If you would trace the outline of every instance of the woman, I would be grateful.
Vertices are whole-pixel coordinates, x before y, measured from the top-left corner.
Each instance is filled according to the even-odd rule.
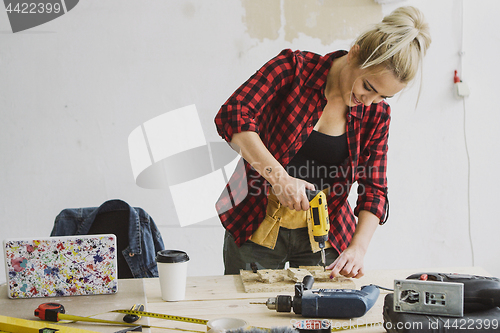
[[[388,207],[386,172],[387,139],[390,120],[390,108],[385,100],[400,92],[415,77],[431,40],[422,12],[413,7],[400,7],[357,39],[349,51],[339,51],[322,56],[309,52],[285,50],[267,63],[236,91],[220,109],[215,119],[218,132],[244,159],[231,178],[217,205],[220,218],[226,230],[224,245],[225,274],[238,274],[240,269],[260,268],[281,269],[288,260],[291,267],[316,265],[320,263],[319,249],[311,234],[311,224],[305,190],[322,189],[327,195],[330,223],[329,242],[326,254],[332,278],[338,275],[358,278],[363,276],[363,261],[369,243],[378,225],[385,222]],[[358,200],[353,213],[347,199],[353,182],[358,182]]]

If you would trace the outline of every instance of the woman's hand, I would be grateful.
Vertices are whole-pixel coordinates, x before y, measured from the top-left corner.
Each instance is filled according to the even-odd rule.
[[[364,274],[364,257],[366,252],[363,248],[351,245],[344,250],[334,262],[325,269],[333,269],[330,275],[330,279],[340,275],[351,278],[361,278]]]
[[[287,208],[297,210],[295,211],[308,210],[309,208],[309,202],[305,192],[306,189],[315,190],[315,186],[312,184],[306,181],[292,177],[285,172],[279,177],[277,182],[272,185],[272,190],[282,205],[286,206]]]
[[[364,257],[371,239],[378,225],[379,220],[377,216],[368,211],[361,210],[359,214],[355,232],[350,244],[327,269],[333,269],[330,275],[330,279],[340,275],[347,277],[359,278],[364,275]]]

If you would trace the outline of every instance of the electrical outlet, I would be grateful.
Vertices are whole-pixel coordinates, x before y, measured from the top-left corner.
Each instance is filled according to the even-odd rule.
[[[459,82],[455,83],[455,88],[457,96],[461,97],[465,97],[469,96],[470,92],[468,85],[464,82]]]

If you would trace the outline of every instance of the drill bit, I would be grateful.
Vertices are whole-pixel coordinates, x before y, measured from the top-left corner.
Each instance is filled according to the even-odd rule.
[[[265,305],[269,308],[268,309],[274,310],[272,309],[276,309],[276,305],[277,299],[276,297],[270,297],[272,298],[267,298],[269,299],[265,302],[250,302],[250,304],[258,304]]]
[[[324,248],[321,248],[321,257],[322,263],[324,270],[325,272],[326,270],[326,258]]]

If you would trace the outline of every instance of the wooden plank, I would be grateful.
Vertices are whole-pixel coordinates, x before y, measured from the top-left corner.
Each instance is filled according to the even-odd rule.
[[[329,279],[329,272],[324,272],[323,268],[319,266],[315,267],[305,266],[298,269],[282,270],[274,270],[273,275],[272,283],[269,283],[266,279],[262,279],[259,274],[252,271],[241,270],[240,273],[245,292],[250,293],[286,292],[293,293],[294,291],[294,285],[297,281],[302,279],[304,274],[309,273],[315,277],[314,289],[356,289],[356,284],[351,279],[340,276],[333,279]],[[276,276],[281,276],[281,278],[276,278]]]

